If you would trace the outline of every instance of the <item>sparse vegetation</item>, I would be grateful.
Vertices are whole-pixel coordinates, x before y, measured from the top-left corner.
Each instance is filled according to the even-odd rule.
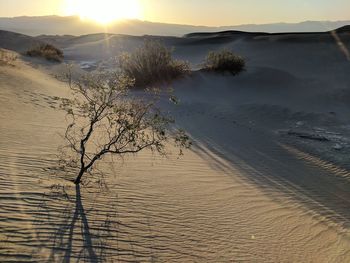
[[[189,137],[181,130],[174,131],[172,127],[173,119],[165,114],[156,106],[159,94],[149,91],[147,95],[139,99],[128,92],[134,81],[128,77],[119,73],[108,73],[95,75],[89,74],[76,81],[72,80],[71,74],[68,74],[67,79],[74,96],[74,99],[61,99],[61,108],[65,110],[71,122],[67,128],[65,135],[67,145],[63,147],[61,165],[62,169],[78,172],[74,183],[80,184],[83,175],[92,172],[96,167],[96,163],[106,155],[116,156],[120,157],[129,154],[134,154],[147,149],[166,155],[165,147],[170,140],[174,140],[174,145],[180,148],[180,154],[182,149],[190,146]]]
[[[242,57],[237,55],[230,51],[226,50],[220,50],[222,51],[214,52],[215,51],[209,53],[206,58],[204,65],[203,70],[218,72],[228,72],[234,75],[236,75],[245,70],[245,61]]]
[[[156,83],[168,82],[174,79],[185,75],[190,72],[190,67],[188,63],[184,61],[176,60],[172,57],[172,50],[168,48],[159,42],[153,41],[146,41],[144,45],[131,54],[125,53],[119,57],[119,64],[123,72],[129,77],[135,80],[135,86],[140,87],[146,87]]]
[[[11,65],[12,61],[13,63],[17,58],[17,57],[13,52],[2,49],[0,49],[0,65]]]
[[[62,62],[62,61],[64,57],[63,51],[62,51],[56,47],[50,44],[43,44],[36,46],[28,50],[26,53],[27,56],[36,57],[42,57],[50,61],[58,62]]]

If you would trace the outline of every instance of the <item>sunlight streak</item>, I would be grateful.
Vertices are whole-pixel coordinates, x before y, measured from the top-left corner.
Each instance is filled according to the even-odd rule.
[[[78,15],[81,19],[85,19],[92,20],[98,23],[103,24],[108,24],[118,20],[127,19],[141,19],[141,8],[140,4],[138,0],[74,0],[66,0],[66,4],[65,13],[68,15]]]
[[[350,52],[349,50],[340,38],[336,31],[331,31],[331,33],[337,44],[340,50],[345,56],[348,61],[350,61]]]

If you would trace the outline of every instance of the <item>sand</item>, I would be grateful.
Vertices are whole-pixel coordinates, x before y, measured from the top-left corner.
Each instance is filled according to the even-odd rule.
[[[0,181],[0,262],[7,262],[346,262],[350,260],[349,237],[349,177],[346,169],[335,162],[331,165],[313,152],[322,146],[317,143],[279,135],[280,129],[293,128],[301,121],[312,127],[322,127],[337,131],[345,125],[348,108],[337,96],[330,97],[325,94],[346,90],[348,78],[344,73],[347,63],[342,54],[330,65],[311,68],[301,60],[283,65],[282,60],[296,54],[280,52],[275,58],[267,59],[269,52],[278,47],[282,50],[287,48],[280,43],[262,51],[265,41],[255,49],[256,43],[229,41],[219,45],[203,44],[204,39],[196,39],[197,44],[179,44],[176,55],[180,57],[187,54],[193,65],[209,49],[236,44],[245,55],[254,50],[248,71],[237,77],[205,74],[198,72],[173,84],[180,106],[171,106],[164,101],[163,106],[175,115],[178,125],[187,129],[196,144],[179,159],[174,154],[167,159],[145,152],[137,156],[113,161],[105,159],[102,168],[107,178],[108,190],[92,185],[78,189],[50,169],[56,162],[57,147],[63,142],[60,136],[65,126],[65,116],[53,106],[52,96],[68,96],[68,88],[47,73],[57,68],[18,59],[13,66],[0,66]],[[307,54],[304,42],[295,53]],[[165,41],[189,42],[194,40],[166,38]],[[340,52],[337,46],[329,43],[330,52]],[[77,53],[76,61],[92,59]],[[79,45],[92,49],[90,41]],[[74,44],[66,50],[78,50]],[[332,144],[323,146],[331,151]],[[141,41],[137,38],[134,47]]]

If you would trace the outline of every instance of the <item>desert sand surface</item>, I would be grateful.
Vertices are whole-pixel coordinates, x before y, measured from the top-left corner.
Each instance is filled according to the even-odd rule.
[[[146,152],[136,156],[112,162],[106,158],[103,168],[108,184],[107,190],[94,185],[82,186],[80,196],[72,183],[56,175],[52,168],[56,161],[57,148],[62,142],[60,135],[64,130],[66,123],[64,114],[56,109],[54,97],[70,96],[67,87],[53,77],[62,67],[20,57],[10,65],[0,65],[0,203],[0,262],[346,262],[350,261],[349,202],[349,106],[347,102],[350,87],[348,47],[350,38],[349,30],[313,34],[250,34],[239,32],[228,32],[212,34],[192,34],[181,38],[171,37],[138,37],[100,34],[77,37],[47,37],[30,38],[34,41],[48,41],[62,48],[66,55],[66,61],[88,70],[111,68],[113,57],[139,46],[145,38],[161,39],[164,43],[175,48],[175,56],[190,61],[194,70],[192,75],[171,84],[181,104],[174,106],[164,100],[162,105],[176,117],[177,125],[186,129],[194,140],[194,148],[181,157],[172,154],[168,159]],[[247,59],[247,71],[238,76],[210,74],[196,70],[209,50],[217,50],[224,48],[233,49]],[[8,42],[16,40],[16,35],[0,39],[0,47],[20,52],[23,48],[19,41],[12,49]]]

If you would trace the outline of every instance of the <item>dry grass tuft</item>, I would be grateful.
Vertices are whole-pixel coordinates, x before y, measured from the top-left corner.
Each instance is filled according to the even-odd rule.
[[[135,87],[146,87],[158,83],[167,82],[190,73],[190,67],[187,62],[173,59],[172,54],[172,50],[168,48],[159,42],[153,41],[147,41],[144,45],[131,54],[127,53],[124,54],[119,57],[119,65],[123,72],[129,77],[135,80]]]
[[[204,65],[203,70],[217,72],[228,72],[234,75],[236,75],[240,73],[245,70],[245,60],[241,57],[228,50],[220,50],[222,51],[214,52],[210,52],[206,58]]]
[[[14,53],[13,52],[2,49],[0,49],[0,65],[11,65],[13,61],[14,62],[17,58],[17,55]]]
[[[38,46],[32,48],[26,52],[26,55],[32,57],[42,57],[50,61],[58,62],[62,62],[64,57],[63,53],[61,50],[50,44],[42,44]]]

